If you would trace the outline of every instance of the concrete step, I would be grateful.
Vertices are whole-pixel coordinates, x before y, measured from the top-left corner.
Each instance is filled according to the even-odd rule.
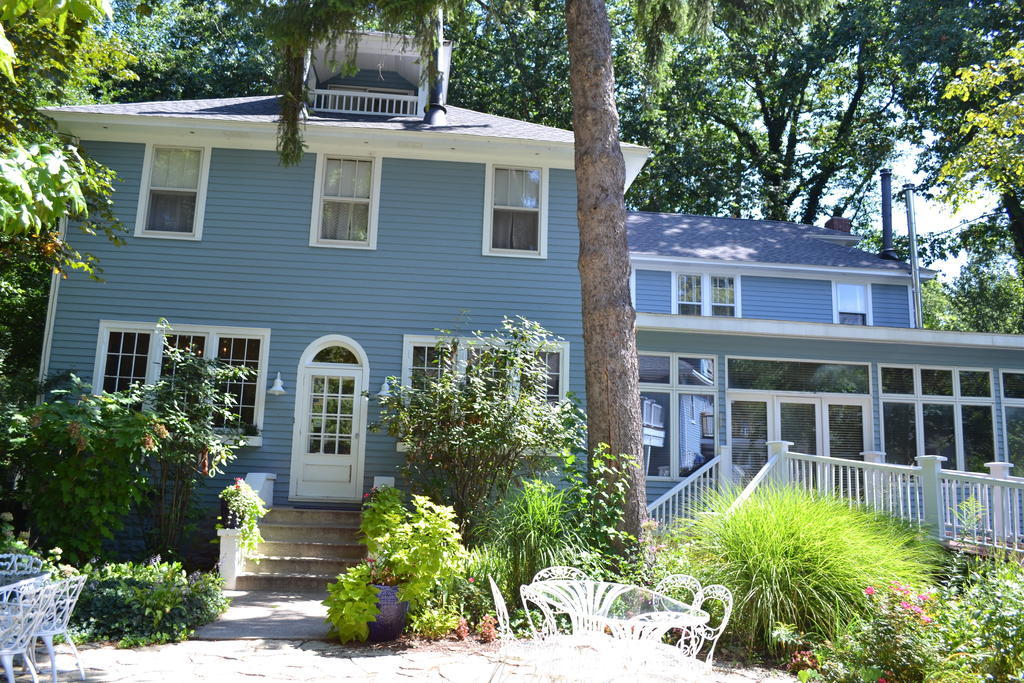
[[[262,590],[286,593],[313,592],[325,593],[327,583],[334,581],[336,577],[328,575],[278,574],[261,574],[241,573],[236,578],[236,590]]]
[[[358,527],[340,527],[334,524],[272,523],[261,521],[259,525],[261,534],[266,541],[301,543],[315,543],[358,544]]]
[[[274,556],[268,557],[247,558],[244,568],[244,573],[262,575],[319,575],[336,576],[344,571],[347,567],[357,564],[359,560],[353,559],[344,560],[315,557]]]
[[[263,519],[262,523],[279,524],[310,524],[331,525],[349,528],[358,528],[361,520],[361,513],[357,511],[318,509],[310,509],[286,507],[273,507]]]
[[[366,546],[356,543],[326,543],[275,541],[266,541],[259,546],[256,556],[279,557],[311,557],[332,560],[358,560],[366,555]]]

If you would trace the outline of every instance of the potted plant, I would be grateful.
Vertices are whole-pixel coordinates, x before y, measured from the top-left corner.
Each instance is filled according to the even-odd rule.
[[[219,495],[221,502],[221,527],[229,529],[239,529],[239,546],[248,553],[254,552],[263,540],[258,527],[259,520],[266,515],[268,511],[259,495],[242,478],[236,478],[234,483],[225,488]]]
[[[377,590],[376,603],[377,614],[374,620],[368,623],[368,639],[373,642],[384,642],[397,639],[404,630],[410,602],[399,599],[399,590],[403,583],[387,563],[375,558],[366,558],[365,562],[369,568],[368,582]]]
[[[378,642],[396,639],[404,629],[408,612],[419,607],[440,578],[456,572],[465,553],[452,508],[435,504],[424,496],[414,496],[411,510],[405,509],[397,489],[376,489],[366,499],[360,531],[371,555],[357,565],[346,570],[327,586],[329,596],[324,602],[333,631],[343,642],[368,639]]]

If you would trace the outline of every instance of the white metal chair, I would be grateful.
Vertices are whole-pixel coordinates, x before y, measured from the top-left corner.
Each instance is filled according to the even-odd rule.
[[[703,595],[701,603],[693,606],[703,609],[708,601],[716,601],[721,602],[722,616],[717,626],[704,625],[697,630],[697,634],[699,642],[694,653],[694,657],[706,643],[710,643],[710,648],[705,658],[705,666],[709,671],[711,667],[715,648],[717,643],[728,624],[733,608],[733,597],[731,591],[723,585],[711,585],[703,588]]]
[[[0,590],[0,661],[3,665],[8,683],[14,683],[13,666],[15,656],[21,656],[27,669],[31,674],[33,683],[39,683],[32,657],[27,652],[39,625],[53,609],[57,585],[40,581],[24,581]]]
[[[495,607],[499,639],[506,640],[514,639],[511,629],[509,614],[506,603],[493,578],[489,576],[488,578]]]
[[[533,578],[533,582],[549,580],[589,580],[590,578],[587,574],[578,568],[566,566],[553,566],[538,571]]]
[[[43,563],[41,559],[33,556],[18,554],[0,554],[0,574],[27,574],[42,571]]]
[[[674,574],[665,577],[657,584],[654,591],[682,601],[696,607],[703,601],[703,594],[700,582],[693,576],[681,574]]]
[[[558,634],[557,624],[554,613],[550,609],[546,601],[542,600],[535,590],[530,585],[522,585],[520,589],[520,594],[529,627],[535,638],[543,639],[552,637]],[[534,622],[530,607],[533,603],[542,613],[542,624],[538,627]]]
[[[50,659],[50,670],[53,683],[57,683],[59,673],[56,664],[56,655],[53,644],[53,637],[60,634],[71,647],[81,678],[85,681],[85,675],[78,651],[68,631],[69,621],[87,578],[85,575],[79,575],[54,583],[54,605],[37,627],[28,652],[35,663],[35,638],[42,639]]]

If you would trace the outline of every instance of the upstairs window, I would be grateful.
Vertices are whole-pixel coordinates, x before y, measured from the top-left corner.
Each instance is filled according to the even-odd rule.
[[[682,315],[701,315],[703,307],[702,304],[703,299],[702,292],[702,277],[698,275],[679,274],[678,279],[678,313]]]
[[[201,148],[150,146],[147,151],[145,186],[139,207],[136,230],[136,236],[160,237],[184,239],[199,239],[201,232],[203,207],[208,166],[208,150]]]
[[[681,315],[724,317],[738,317],[737,278],[732,276],[678,273],[676,277],[676,312]]]
[[[376,183],[374,160],[333,156],[322,156],[318,158],[316,202],[311,237],[311,245],[350,248],[375,248],[375,216],[373,196]]]
[[[868,325],[868,304],[867,285],[855,284],[836,283],[835,292],[837,312],[836,322],[849,325]]]
[[[492,170],[489,214],[485,223],[489,223],[483,253],[493,255],[544,257],[546,252],[545,215],[543,200],[545,185],[543,168],[520,168],[495,166]]]

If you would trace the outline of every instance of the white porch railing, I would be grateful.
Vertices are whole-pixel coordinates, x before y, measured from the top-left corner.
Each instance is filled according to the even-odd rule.
[[[709,493],[718,489],[722,456],[717,456],[706,463],[648,505],[648,515],[662,526],[680,518],[685,519],[692,518],[702,507]]]
[[[880,463],[881,453],[865,452],[861,461],[789,452],[790,442],[769,442],[769,461],[738,497],[732,508],[743,503],[757,487],[768,481],[791,485],[844,499],[930,529],[938,539],[1024,552],[1024,479],[1009,476],[1010,463],[988,462],[989,475],[943,470],[941,465],[945,458],[933,455],[919,456],[915,467]]]
[[[413,116],[418,114],[418,96],[368,92],[351,90],[315,89],[312,93],[312,109],[317,112],[351,114],[371,114],[385,116]]]

